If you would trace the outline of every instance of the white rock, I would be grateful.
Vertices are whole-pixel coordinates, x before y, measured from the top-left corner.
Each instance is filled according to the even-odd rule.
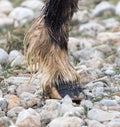
[[[12,3],[7,0],[1,0],[0,3],[0,12],[4,13],[8,13],[12,11],[13,9],[13,5],[11,4]]]
[[[93,109],[89,111],[87,116],[89,119],[98,121],[103,122],[114,119],[118,116],[114,113],[112,113],[98,109]]]
[[[1,110],[5,110],[7,108],[8,104],[7,100],[5,98],[1,98],[0,96],[0,108]]]
[[[3,17],[1,18],[0,16],[0,28],[8,27],[13,25],[14,23],[13,19],[7,17]]]
[[[109,122],[106,126],[107,127],[120,127],[120,119],[116,120],[113,120]]]
[[[80,40],[76,38],[72,37],[69,37],[68,47],[71,53],[72,52],[73,52],[77,50],[77,49],[80,45]]]
[[[114,70],[107,69],[104,73],[106,74],[104,75],[113,76],[116,74]]]
[[[106,106],[118,106],[118,104],[116,100],[112,100],[104,99],[100,101],[100,104]]]
[[[19,23],[21,24],[19,25],[21,25],[27,22],[27,21],[31,21],[34,17],[34,13],[31,9],[20,7],[18,7],[14,9],[9,15],[9,17],[15,20]]]
[[[21,54],[19,54],[11,63],[11,67],[19,65],[17,66],[19,66],[23,64],[25,59],[25,57]]]
[[[81,24],[79,28],[79,32],[83,35],[95,36],[97,33],[105,31],[105,27],[95,22],[91,22],[87,23],[82,25]]]
[[[82,11],[78,11],[73,15],[73,19],[72,17],[73,22],[84,23],[88,22],[89,21],[91,16],[90,15],[88,11],[86,10]]]
[[[16,50],[12,50],[9,54],[9,61],[10,63],[19,55],[23,55],[18,51]]]
[[[4,50],[1,48],[0,49],[0,64],[7,63],[8,61],[8,53]]]
[[[60,116],[66,116],[64,117],[68,116],[66,117],[70,116],[74,116],[81,117],[79,116],[83,115],[83,113],[84,109],[81,107],[74,107],[71,99],[67,94],[63,99],[62,102],[61,106],[60,104],[60,108],[59,112]]]
[[[116,7],[116,13],[119,17],[120,15],[120,3],[119,1]]]
[[[97,16],[101,15],[101,14],[106,12],[107,11],[114,13],[115,11],[115,6],[106,1],[102,1],[101,3],[97,5],[95,9],[93,11],[93,16]]]
[[[104,127],[106,126],[97,121],[93,120],[87,120],[88,127]]]
[[[4,117],[0,117],[0,127],[9,127],[10,123],[11,123],[9,118],[5,116]]]
[[[34,110],[30,108],[31,109],[25,110],[23,110],[23,111],[19,113],[16,123],[16,126],[19,127],[41,127],[40,118],[38,113]]]
[[[93,107],[93,103],[89,100],[82,100],[81,103],[82,106],[87,108],[90,109]]]
[[[60,117],[55,119],[46,127],[82,127],[83,123],[83,122],[80,118],[76,117]]]
[[[113,32],[115,33],[111,32],[102,32],[103,33],[99,33],[97,36],[97,39],[102,42],[119,42],[120,38],[120,32]]]
[[[0,18],[4,18],[8,16],[7,15],[3,13],[0,13]]]
[[[3,93],[1,89],[0,91],[0,98],[4,97],[3,96]]]
[[[95,96],[96,97],[100,97],[104,95],[105,94],[104,91],[104,87],[96,87],[98,88],[93,88],[92,92]]]
[[[83,49],[79,51],[74,52],[74,54],[73,54],[75,58],[79,59],[80,61],[83,60],[87,60],[91,59],[89,60],[96,58],[104,58],[103,54],[99,51],[96,50],[92,48],[86,48],[84,49]]]
[[[21,5],[21,6],[30,8],[34,10],[41,10],[43,8],[44,4],[42,1],[36,0],[25,0],[27,1],[23,1]]]
[[[120,47],[117,48],[117,53],[120,58]]]
[[[26,110],[22,107],[15,107],[11,109],[7,112],[7,116],[10,118],[14,118],[18,117],[18,115],[21,111]]]
[[[46,103],[47,104],[43,106],[40,110],[40,116],[42,125],[46,126],[46,124],[47,124],[52,120],[58,117],[59,117],[61,112],[60,113],[61,109],[61,104],[57,101],[59,100],[54,100],[50,99],[52,100],[47,100]]]
[[[105,24],[105,25],[107,29],[111,29],[111,28],[119,26],[120,23],[114,18],[110,18],[108,19],[102,20],[102,23]]]

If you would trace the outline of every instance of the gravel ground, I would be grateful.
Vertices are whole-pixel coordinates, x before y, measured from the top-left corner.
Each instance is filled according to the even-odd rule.
[[[0,127],[120,127],[120,4],[119,0],[80,0],[78,12],[74,16],[71,25],[69,41],[68,45],[69,49],[69,56],[71,61],[74,65],[77,71],[81,76],[81,82],[85,87],[84,93],[87,95],[87,98],[83,98],[79,105],[72,102],[71,98],[67,96],[61,100],[47,99],[42,107],[40,100],[42,91],[39,85],[39,78],[37,77],[29,84],[30,79],[29,68],[25,66],[25,57],[23,51],[23,42],[24,36],[30,26],[33,19],[39,16],[41,12],[42,8],[44,4],[41,0],[0,0]]]

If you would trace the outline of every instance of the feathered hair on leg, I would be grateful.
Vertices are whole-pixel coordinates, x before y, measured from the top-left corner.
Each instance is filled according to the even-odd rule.
[[[77,73],[73,66],[71,64],[69,60],[68,53],[68,46],[67,46],[69,34],[69,25],[71,20],[74,13],[77,9],[78,0],[46,0],[42,15],[36,19],[31,27],[25,37],[25,44],[24,42],[26,55],[29,64],[32,65],[37,65],[37,63],[39,67],[38,74],[39,72],[41,76],[40,79],[40,85],[44,90],[46,94],[47,95],[51,98],[55,98],[60,99],[66,95],[68,94],[71,98],[78,97],[82,89],[80,85],[80,77]]]

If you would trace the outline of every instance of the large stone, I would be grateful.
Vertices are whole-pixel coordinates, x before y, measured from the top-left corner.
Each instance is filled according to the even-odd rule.
[[[3,110],[7,109],[8,104],[6,99],[4,98],[0,98],[0,109]]]
[[[119,17],[120,15],[120,3],[119,1],[116,7],[116,13]]]
[[[105,31],[105,27],[95,22],[88,22],[88,23],[80,25],[79,30],[79,31],[82,35],[86,35],[89,36],[94,37],[97,33]]]
[[[19,127],[41,127],[40,118],[38,113],[34,110],[30,108],[31,109],[23,110],[23,111],[19,113],[16,123],[16,126]]]
[[[19,113],[25,109],[22,107],[15,107],[11,109],[7,112],[7,117],[14,119],[14,118],[17,119]]]
[[[93,15],[95,16],[99,16],[104,13],[107,12],[109,12],[114,13],[115,11],[115,6],[106,1],[102,1],[101,3],[97,5],[93,11]]]
[[[100,59],[101,57],[101,59],[105,57],[104,56],[102,52],[95,50],[97,49],[90,48],[87,48],[83,49],[79,51],[74,52],[74,56],[75,58],[81,60],[79,61],[86,60],[91,60],[96,58]]]
[[[5,28],[13,25],[14,23],[13,19],[7,17],[3,17],[1,18],[0,16],[0,28]]]
[[[116,119],[111,121],[105,126],[108,127],[120,127],[120,119]]]
[[[12,109],[12,108],[20,106],[20,100],[17,96],[8,94],[8,95],[5,96],[6,99],[8,103],[8,109]]]
[[[106,106],[118,106],[118,104],[116,100],[115,100],[104,99],[100,101],[100,104]]]
[[[4,13],[8,13],[12,11],[13,9],[13,5],[11,4],[12,3],[8,1],[10,0],[1,0],[0,3],[0,12]]]
[[[10,120],[6,117],[1,117],[0,120],[0,127],[10,127]]]
[[[109,29],[117,27],[116,28],[118,27],[120,23],[114,18],[110,18],[108,19],[102,20],[102,23],[107,27],[105,28]]]
[[[14,9],[9,15],[9,17],[13,19],[18,22],[18,24],[22,25],[23,24],[27,22],[27,21],[31,21],[34,17],[34,13],[31,9],[20,7],[18,7]]]
[[[7,63],[8,61],[8,53],[4,50],[1,48],[0,49],[0,64]]]
[[[27,1],[23,1],[21,5],[21,6],[30,8],[34,10],[41,10],[43,8],[44,4],[42,1],[36,0],[25,0]]]
[[[9,60],[10,64],[14,59],[15,61],[15,59],[18,55],[22,55],[19,51],[15,50],[11,50],[13,51],[10,51],[9,56]]]
[[[107,42],[107,43],[111,44],[109,43],[120,43],[119,39],[120,41],[120,32],[101,32],[103,33],[99,33],[97,36],[97,39],[103,43]]]
[[[83,123],[83,122],[80,118],[76,117],[60,117],[55,119],[46,127],[82,127]]]
[[[82,23],[80,24],[84,23],[87,23],[90,19],[91,17],[88,11],[86,10],[82,11],[78,11],[74,14],[72,19],[73,23]]]
[[[89,119],[98,121],[103,122],[111,120],[116,118],[117,116],[117,114],[110,112],[112,113],[98,109],[93,109],[89,111],[87,116]]]
[[[20,66],[24,64],[25,58],[22,54],[18,55],[11,63],[11,67],[18,66]]]
[[[69,37],[68,47],[70,51],[70,52],[74,52],[75,51],[79,48],[80,44],[80,40],[76,38],[72,37]]]
[[[87,120],[89,119],[86,120],[88,127],[106,127],[106,126],[97,121],[93,120]]]
[[[61,107],[61,104],[56,100],[49,100],[45,103],[47,104],[41,108],[39,112],[40,112],[40,117],[42,125],[45,126],[54,119],[58,117],[59,117],[61,112],[60,113],[61,109],[60,111]]]

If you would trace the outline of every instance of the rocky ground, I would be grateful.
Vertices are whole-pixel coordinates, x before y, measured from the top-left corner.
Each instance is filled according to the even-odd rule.
[[[29,86],[30,77],[29,70],[25,65],[25,59],[23,51],[23,42],[24,36],[31,24],[31,21],[41,13],[41,10],[44,4],[41,0],[0,0],[0,127],[120,127],[120,4],[119,0],[80,0],[79,4],[79,8],[78,12],[74,16],[71,25],[70,29],[69,48],[69,53],[70,59],[73,63],[76,69],[81,76],[81,82],[85,87],[84,91],[87,97],[82,99],[80,104],[76,104],[72,102],[70,97],[66,96],[63,100],[53,100],[47,99],[44,106],[41,106],[40,100],[41,98],[41,89],[39,85],[39,79],[37,78],[31,82]]]

